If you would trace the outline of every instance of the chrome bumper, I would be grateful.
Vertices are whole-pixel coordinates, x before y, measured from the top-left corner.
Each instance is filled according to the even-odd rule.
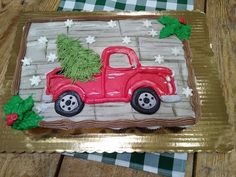
[[[173,103],[181,101],[181,97],[178,95],[164,95],[159,98],[164,102],[169,103]]]

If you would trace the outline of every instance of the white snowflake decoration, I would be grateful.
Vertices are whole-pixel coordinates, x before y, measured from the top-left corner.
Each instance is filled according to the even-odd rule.
[[[107,21],[108,26],[112,28],[116,27],[117,26],[115,21],[111,20],[108,22]]]
[[[70,28],[71,28],[74,24],[73,20],[69,19],[68,19],[64,22],[65,26],[65,27]]]
[[[47,57],[47,61],[50,62],[55,62],[55,61],[57,58],[56,54],[54,53],[50,53]]]
[[[158,34],[156,33],[158,32],[152,29],[151,31],[147,31],[149,32],[147,33],[153,37],[157,36]]]
[[[152,26],[151,21],[147,20],[146,20],[144,21],[143,22],[143,27],[144,25],[147,29],[148,28]]]
[[[40,76],[34,76],[28,80],[32,81],[31,82],[31,86],[38,86],[41,81],[41,80]]]
[[[45,112],[48,107],[48,105],[43,103],[41,104],[36,106],[35,108],[38,113],[40,113]]]
[[[38,40],[39,44],[44,45],[46,45],[48,43],[48,39],[44,36],[41,36]]]
[[[188,87],[185,88],[183,88],[182,94],[183,94],[187,97],[192,96],[193,95],[192,91],[193,90]]]
[[[30,58],[25,57],[21,60],[23,64],[23,66],[30,66],[32,62],[32,59]]]
[[[121,39],[123,40],[122,43],[127,44],[131,43],[131,38],[126,36],[125,37]]]
[[[158,55],[159,56],[154,56],[155,60],[155,63],[156,61],[159,65],[160,64],[164,62],[164,56]]]
[[[91,44],[95,42],[96,41],[94,36],[88,36],[86,39],[86,43]]]
[[[180,53],[180,48],[174,47],[175,48],[171,48],[171,52],[174,56],[178,56]]]

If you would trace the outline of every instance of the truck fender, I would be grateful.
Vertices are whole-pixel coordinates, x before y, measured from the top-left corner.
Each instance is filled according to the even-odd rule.
[[[135,91],[136,90],[139,88],[148,88],[146,87],[153,89],[159,97],[162,95],[163,95],[163,91],[160,89],[158,85],[153,82],[145,80],[142,81],[137,83],[136,83],[129,88],[128,91],[128,96],[131,100],[133,94]]]
[[[80,97],[83,102],[84,102],[85,98],[85,93],[83,89],[75,85],[71,84],[70,85],[66,85],[61,87],[57,90],[53,96],[53,100],[56,101],[60,95],[66,91],[73,91],[77,93]]]

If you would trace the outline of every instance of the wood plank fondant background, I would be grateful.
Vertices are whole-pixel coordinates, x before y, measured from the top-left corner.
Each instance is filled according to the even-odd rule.
[[[170,120],[185,118],[195,118],[195,114],[192,107],[190,97],[187,97],[182,93],[184,88],[188,87],[193,88],[194,86],[188,85],[188,71],[182,43],[175,35],[165,39],[160,39],[155,36],[153,37],[148,34],[153,28],[158,34],[163,26],[155,19],[148,19],[152,23],[152,27],[147,28],[143,26],[143,22],[147,19],[130,20],[132,19],[120,20],[115,20],[117,26],[113,28],[109,27],[106,21],[83,21],[74,19],[74,25],[69,29],[68,36],[79,39],[84,47],[92,49],[100,56],[105,48],[111,46],[127,46],[132,48],[136,53],[142,66],[164,66],[173,70],[175,82],[177,87],[177,94],[181,97],[181,101],[177,103],[161,103],[161,106],[157,113],[150,115],[141,114],[132,109],[130,103],[124,103],[120,102],[97,104],[86,104],[82,112],[75,116],[69,118],[61,116],[54,111],[54,103],[44,103],[42,99],[43,95],[45,95],[46,81],[45,75],[60,65],[61,64],[56,61],[52,63],[47,61],[47,55],[56,54],[56,39],[58,34],[66,34],[66,28],[63,21],[61,22],[53,22],[37,23],[33,22],[30,26],[26,42],[26,54],[20,58],[26,57],[32,59],[32,64],[29,66],[22,66],[20,82],[19,93],[23,98],[26,98],[32,94],[33,98],[36,102],[35,107],[36,112],[38,107],[42,104],[47,108],[39,114],[45,117],[44,121],[53,121],[65,119],[76,122],[88,120],[101,121],[128,120],[172,119]],[[45,46],[41,46],[37,40],[44,35],[49,40],[46,53],[45,52]],[[30,79],[34,75],[39,76],[42,80],[38,86],[31,86]],[[125,55],[122,55],[118,57],[115,56],[114,64],[121,66]],[[86,38],[89,36],[94,36],[96,41],[91,44],[86,44]],[[160,55],[164,57],[164,61],[161,63],[156,63],[154,57]],[[131,37],[131,42],[127,44],[122,43],[122,39],[126,36]],[[170,52],[172,48],[177,48],[181,53],[176,56]],[[82,126],[82,122],[76,125]],[[146,125],[140,124],[141,127]]]

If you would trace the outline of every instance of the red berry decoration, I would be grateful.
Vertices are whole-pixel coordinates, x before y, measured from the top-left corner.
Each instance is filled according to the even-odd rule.
[[[15,113],[11,114],[8,114],[6,117],[6,122],[8,126],[12,126],[14,122],[18,119],[18,115]]]
[[[187,24],[186,20],[182,17],[178,18],[178,19],[181,24],[187,25],[185,24]]]

